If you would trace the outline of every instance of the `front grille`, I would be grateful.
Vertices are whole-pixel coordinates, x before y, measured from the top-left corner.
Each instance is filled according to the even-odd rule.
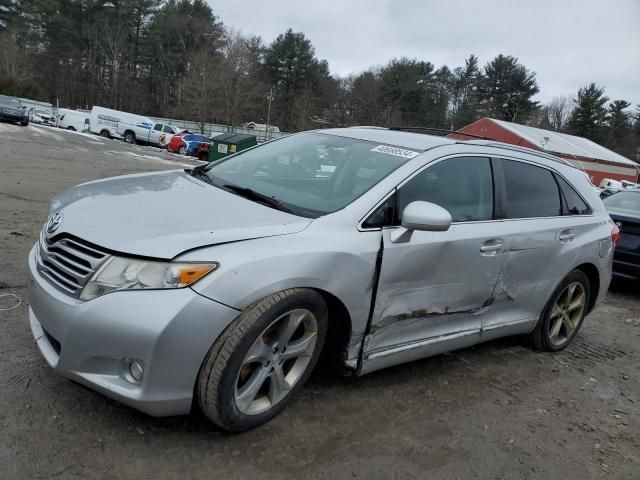
[[[44,228],[40,235],[37,264],[38,271],[51,283],[60,290],[74,297],[79,298],[83,288],[101,265],[109,258],[108,254],[78,239],[67,236],[57,236],[52,239],[47,239]]]

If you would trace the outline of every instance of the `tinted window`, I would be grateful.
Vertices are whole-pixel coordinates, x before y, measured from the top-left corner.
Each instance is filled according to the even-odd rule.
[[[174,132],[171,126],[165,125],[163,131],[165,133],[174,133]]]
[[[162,124],[157,124],[154,126],[154,130],[157,131],[161,131],[162,129]]]
[[[525,218],[558,216],[562,214],[561,201],[558,186],[551,172],[547,169],[516,161],[502,160],[506,186],[507,218]]]
[[[568,182],[562,178],[556,175],[556,179],[564,197],[563,210],[563,215],[586,215],[591,214],[591,210],[589,207]]]
[[[437,204],[450,212],[454,222],[489,220],[493,215],[493,186],[491,166],[489,158],[473,157],[460,157],[442,161],[418,174],[398,190],[398,213],[400,214],[408,204],[414,201],[425,201]]]

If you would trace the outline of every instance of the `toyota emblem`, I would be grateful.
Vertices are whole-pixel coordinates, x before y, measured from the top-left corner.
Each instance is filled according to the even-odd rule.
[[[47,228],[46,229],[49,234],[53,233],[59,228],[62,223],[63,219],[63,214],[60,212],[55,212],[50,218],[47,224]]]

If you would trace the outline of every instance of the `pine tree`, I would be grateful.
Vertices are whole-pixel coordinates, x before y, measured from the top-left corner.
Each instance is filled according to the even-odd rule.
[[[478,59],[475,55],[471,55],[465,62],[465,66],[456,68],[453,74],[454,76],[452,90],[451,107],[452,113],[451,118],[454,129],[460,128],[478,119],[480,115],[479,110],[480,97],[483,77],[479,67]]]
[[[622,140],[626,138],[631,131],[631,113],[624,111],[632,105],[624,100],[615,100],[609,104],[606,122],[607,131],[607,140],[605,144],[606,146],[614,148],[622,143]]]
[[[284,33],[279,35],[276,39],[267,49],[264,56],[265,68],[275,89],[276,105],[279,116],[279,126],[287,131],[293,131],[306,128],[309,119],[321,94],[321,85],[323,80],[329,77],[328,65],[327,61],[319,61],[315,55],[315,50],[309,39],[302,33],[296,33],[289,29]]]
[[[510,56],[498,55],[484,67],[484,76],[482,84],[482,101],[484,105],[484,113],[488,116],[513,122],[524,123],[539,107],[538,102],[533,101],[532,97],[539,92],[535,72],[531,72],[518,62],[517,58]]]
[[[595,142],[602,142],[604,135],[604,131],[607,115],[606,105],[609,99],[604,93],[604,87],[598,87],[594,82],[589,85],[579,89],[577,97],[575,100],[576,106],[571,115],[568,126],[571,133],[580,136],[587,138]]]

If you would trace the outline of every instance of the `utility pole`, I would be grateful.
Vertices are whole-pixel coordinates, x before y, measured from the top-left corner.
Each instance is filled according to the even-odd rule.
[[[273,86],[271,86],[268,99],[268,111],[266,127],[265,136],[265,141],[267,141],[267,135],[269,135],[269,139],[270,139],[269,128],[270,118],[271,106],[273,90]]]

